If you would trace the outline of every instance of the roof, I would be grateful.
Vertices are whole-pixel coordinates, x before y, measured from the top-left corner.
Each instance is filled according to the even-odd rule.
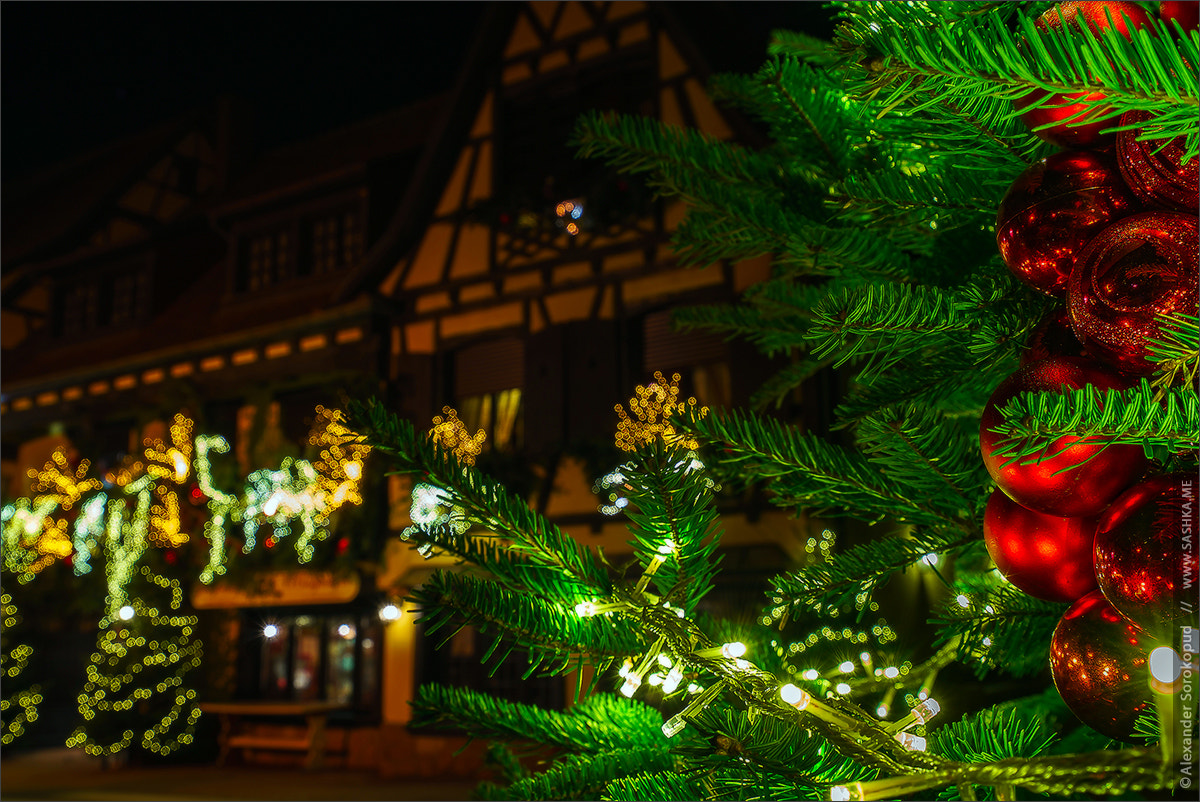
[[[0,260],[6,268],[18,263],[54,255],[61,249],[70,247],[72,236],[83,236],[95,213],[114,201],[130,182],[148,170],[189,129],[199,122],[197,114],[191,112],[150,130],[109,144],[44,170],[3,185],[1,192],[4,212],[0,220]]]
[[[363,167],[376,159],[406,154],[407,170],[392,179],[408,182],[416,165],[416,156],[424,147],[430,135],[430,129],[441,115],[449,97],[443,93],[315,137],[275,149],[254,159],[251,167],[224,193],[213,210],[217,217],[292,193],[298,188],[331,180]]]

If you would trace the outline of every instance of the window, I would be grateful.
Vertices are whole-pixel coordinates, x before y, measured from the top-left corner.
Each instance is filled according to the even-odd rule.
[[[59,336],[77,336],[96,329],[99,323],[99,288],[95,281],[73,283],[60,290],[57,306],[57,324],[56,329]]]
[[[695,396],[699,403],[706,406],[728,408],[732,403],[731,377],[728,361],[728,345],[719,335],[703,332],[675,332],[670,325],[670,309],[645,315],[643,326],[643,372],[642,383],[649,381],[655,370],[661,371],[669,379],[673,371],[681,374],[681,396]]]
[[[306,225],[306,249],[299,271],[301,275],[324,275],[355,265],[361,256],[363,244],[359,213],[352,209],[342,211],[321,216]]]
[[[620,60],[564,70],[549,83],[530,88],[520,86],[503,98],[498,109],[500,150],[495,187],[503,187],[510,195],[502,199],[513,220],[533,219],[527,213],[542,214],[551,225],[558,222],[557,205],[564,200],[583,201],[594,224],[606,224],[611,213],[634,202],[640,195],[615,188],[630,185],[630,178],[622,179],[600,160],[575,159],[574,149],[566,145],[578,116],[590,109],[648,116],[655,110],[656,80],[653,60],[648,49],[631,57],[630,51],[624,51]]]
[[[255,698],[303,701],[320,700],[347,704],[358,709],[371,709],[378,705],[382,629],[377,617],[369,614],[348,611],[339,613],[283,615],[246,613],[248,653],[242,658],[257,663],[253,687],[245,690]]]
[[[109,285],[110,297],[108,322],[112,325],[120,325],[134,322],[139,316],[143,300],[148,293],[145,286],[146,282],[146,273],[122,273],[112,279]]]
[[[522,388],[511,388],[506,390],[469,396],[460,399],[458,413],[470,434],[482,429],[489,434],[483,449],[509,452],[520,449],[523,443]]]
[[[238,274],[237,289],[243,291],[256,291],[272,286],[291,276],[291,256],[289,248],[289,236],[287,230],[277,230],[252,235],[243,241]]]
[[[505,452],[518,451],[523,446],[524,434],[523,417],[524,343],[514,338],[506,338],[465,347],[456,352],[453,359],[453,405],[470,433],[483,429],[487,434],[484,449]]]
[[[143,269],[126,269],[120,271],[108,270],[101,273],[92,273],[88,278],[65,284],[57,290],[55,302],[55,331],[57,336],[71,337],[83,335],[110,326],[118,326],[134,323],[140,317],[149,297],[149,273]]]

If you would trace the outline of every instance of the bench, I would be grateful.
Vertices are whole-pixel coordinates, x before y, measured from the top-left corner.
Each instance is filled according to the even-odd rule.
[[[321,769],[325,752],[325,733],[328,716],[331,712],[350,708],[348,704],[316,701],[304,702],[249,700],[248,701],[203,703],[199,705],[202,712],[218,715],[220,720],[218,766],[223,766],[231,750],[280,750],[305,752],[305,769]],[[282,737],[243,733],[238,731],[240,720],[246,717],[263,718],[285,718],[304,717],[308,723],[305,733],[299,737]]]

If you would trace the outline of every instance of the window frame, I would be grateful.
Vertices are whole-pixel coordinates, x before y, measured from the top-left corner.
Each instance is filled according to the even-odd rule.
[[[353,214],[356,220],[355,255],[360,261],[368,250],[367,224],[369,209],[369,193],[364,185],[338,191],[270,213],[247,218],[231,225],[232,247],[230,251],[231,267],[228,272],[228,294],[232,299],[250,297],[259,293],[280,291],[298,286],[308,279],[322,279],[341,274],[356,265],[344,263],[345,247],[344,222],[347,214]],[[253,290],[248,287],[249,248],[254,238],[283,231],[287,232],[289,261],[283,274],[267,285]],[[312,222],[335,215],[339,221],[339,266],[321,273],[312,269]]]

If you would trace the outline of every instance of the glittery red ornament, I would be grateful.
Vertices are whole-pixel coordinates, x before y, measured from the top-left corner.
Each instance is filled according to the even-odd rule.
[[[1097,587],[1093,562],[1093,541],[1098,520],[1096,516],[1084,518],[1052,516],[1030,510],[1009,499],[1003,492],[996,489],[988,500],[984,518],[984,534],[987,550],[1000,572],[1015,586],[1031,596],[1045,600],[1059,602],[1074,602]]]
[[[1044,293],[1060,297],[1064,294],[1074,258],[1090,238],[1114,221],[1134,211],[1134,200],[1126,188],[1112,155],[1093,151],[1069,151],[1055,154],[1032,165],[1009,188],[999,206],[996,223],[997,245],[1007,266],[1022,281]]]
[[[1108,111],[1108,107],[1102,107],[1079,118],[1084,123],[1067,125],[1068,121],[1088,108],[1086,103],[1073,101],[1103,100],[1104,94],[1097,92],[1083,92],[1054,95],[1044,104],[1032,110],[1027,107],[1052,93],[1036,91],[1013,103],[1024,121],[1032,130],[1049,123],[1053,126],[1042,130],[1033,130],[1036,136],[1061,147],[1092,147],[1111,140],[1111,135],[1100,135],[1103,129],[1113,127],[1116,120],[1103,118]],[[1063,2],[1043,13],[1034,23],[1040,31],[1072,29],[1082,35],[1084,31],[1095,32],[1109,28],[1111,14],[1111,27],[1130,39],[1130,28],[1140,28],[1149,25],[1149,17],[1135,2]]]
[[[1065,307],[1055,307],[1044,315],[1027,338],[1024,350],[1020,359],[1020,366],[1023,367],[1031,363],[1054,357],[1084,357],[1087,353],[1070,328],[1069,316]]]
[[[1182,161],[1186,150],[1184,137],[1179,137],[1165,142],[1161,139],[1138,141],[1139,129],[1118,131],[1116,143],[1116,157],[1119,170],[1126,184],[1143,204],[1150,207],[1194,213],[1200,203],[1200,159],[1193,158],[1185,165]],[[1121,116],[1120,125],[1142,125],[1151,119],[1151,115],[1145,112],[1131,111]]]
[[[1194,589],[1185,589],[1189,555],[1185,549],[1185,538],[1192,538],[1195,527],[1195,497],[1196,477],[1181,473],[1156,477],[1132,487],[1114,501],[1101,518],[1095,540],[1095,565],[1099,586],[1110,603],[1124,616],[1154,635],[1169,638],[1178,625],[1186,623],[1196,626],[1197,609]]]
[[[1169,23],[1173,20],[1178,22],[1184,31],[1194,31],[1200,29],[1200,4],[1193,0],[1165,0],[1159,3],[1159,15],[1161,19]],[[1173,26],[1167,26],[1174,30]]]
[[[1197,259],[1198,227],[1196,217],[1170,212],[1145,212],[1125,218],[1101,231],[1078,255],[1068,283],[1067,301],[1073,330],[1090,355],[1132,375],[1150,375],[1157,365],[1149,359],[1149,340],[1163,338],[1157,314],[1194,314],[1199,300]]]
[[[1133,733],[1138,716],[1153,709],[1146,656],[1152,646],[1146,634],[1118,613],[1098,589],[1075,602],[1061,618],[1051,638],[1050,660],[1053,679],[1058,692],[1071,711],[1084,723],[1112,738],[1129,741]]]
[[[1014,501],[1034,511],[1066,517],[1084,517],[1098,514],[1116,497],[1139,478],[1148,463],[1140,446],[1093,444],[1072,436],[1060,437],[1043,451],[1010,463],[1009,458],[997,456],[1001,436],[990,430],[1004,423],[1000,408],[1021,392],[1078,389],[1090,384],[1100,390],[1126,388],[1128,381],[1105,366],[1081,358],[1057,357],[1030,364],[1014,373],[997,387],[987,404],[981,418],[980,441],[984,464],[999,488]]]

